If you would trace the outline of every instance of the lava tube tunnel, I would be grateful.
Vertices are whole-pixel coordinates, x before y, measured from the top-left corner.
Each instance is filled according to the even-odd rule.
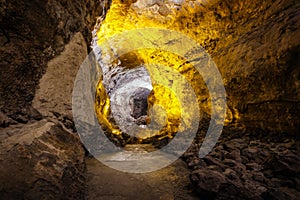
[[[224,199],[251,200],[275,199],[280,200],[298,200],[300,195],[300,139],[300,0],[75,0],[0,0],[0,199],[46,199],[129,200],[133,199],[150,200],[162,199],[167,200],[220,200]]]
[[[219,81],[222,86],[222,79],[216,80],[217,73],[210,69],[199,70],[194,66],[196,59],[201,60],[196,64],[201,68],[207,68],[215,63],[200,45],[198,50],[194,49],[194,55],[188,55],[194,45],[189,42],[190,38],[181,41],[166,30],[172,27],[173,32],[180,30],[183,38],[187,35],[191,35],[186,27],[187,20],[177,20],[190,12],[183,10],[176,12],[176,8],[185,6],[178,3],[172,3],[170,8],[165,8],[171,12],[169,18],[161,18],[165,15],[160,12],[156,14],[159,18],[155,20],[147,18],[154,13],[150,10],[142,13],[137,12],[137,7],[129,7],[127,2],[113,1],[110,10],[95,32],[93,47],[100,68],[103,74],[97,85],[95,108],[99,122],[105,129],[108,136],[119,145],[123,146],[127,144],[143,143],[152,144],[159,146],[167,144],[178,132],[193,131],[197,132],[201,117],[210,118],[211,114],[211,98],[207,84]],[[127,32],[133,39],[127,38],[120,38],[121,42],[116,39],[112,42],[108,40],[106,48],[102,42],[128,30],[132,30],[145,35],[138,37],[135,33]],[[159,42],[154,41],[158,44],[149,45],[147,40],[155,40],[158,34],[162,35]],[[225,105],[219,105],[219,114],[223,116],[226,109]],[[114,49],[109,53],[105,53],[105,48]],[[218,99],[225,98],[225,94],[220,94]],[[169,44],[177,40],[178,45]],[[163,31],[164,35],[155,29]],[[152,131],[146,130],[151,126]],[[220,119],[217,123],[223,124]],[[225,91],[213,91],[221,93]]]

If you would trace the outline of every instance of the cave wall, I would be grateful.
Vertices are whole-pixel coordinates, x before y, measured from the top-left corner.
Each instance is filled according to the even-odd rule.
[[[299,114],[300,105],[299,86],[299,77],[300,29],[300,14],[299,16],[300,6],[299,1],[291,0],[241,1],[235,0],[229,0],[225,1],[210,1],[211,3],[203,4],[201,8],[187,19],[185,25],[190,27],[195,21],[199,23],[200,31],[192,34],[210,54],[218,67],[222,75],[227,94],[229,111],[232,117],[231,124],[242,126],[252,129],[261,129],[269,133],[274,132],[298,133],[300,123]],[[191,32],[195,30],[191,28]]]
[[[0,4],[0,64],[1,68],[0,79],[0,187],[0,199],[84,199],[85,193],[85,151],[79,138],[75,133],[74,124],[72,120],[71,99],[73,84],[78,69],[90,50],[88,45],[92,37],[91,32],[97,19],[102,14],[102,8],[109,6],[102,1],[95,0],[65,1],[48,0],[36,1],[10,1],[2,0]]]
[[[91,41],[91,32],[98,16],[102,13],[101,1],[95,0],[81,1],[69,1],[65,0],[61,1],[51,0],[34,1],[18,0],[9,1],[5,0],[1,0],[0,5],[0,64],[1,68],[0,81],[0,111],[17,122],[25,123],[34,117],[35,112],[31,107],[31,103],[39,80],[47,68],[47,62],[52,58],[60,54],[64,48],[64,46],[76,32],[81,32],[88,43]]]
[[[223,77],[228,96],[228,102],[230,107],[237,110],[239,117],[238,121],[245,126],[258,128],[272,132],[279,132],[298,133],[300,123],[299,114],[300,110],[299,80],[300,70],[299,66],[300,60],[300,6],[299,1],[286,0],[286,1],[247,1],[243,2],[237,1],[224,1],[216,5],[213,9],[216,21],[230,21],[233,23],[226,23],[225,29],[220,29],[220,36],[215,39],[215,47],[209,49],[215,62],[219,67]],[[236,27],[232,27],[232,24],[236,24]]]
[[[299,75],[300,13],[300,2],[293,0],[267,0],[263,1],[255,0],[250,1],[234,0],[198,1],[204,3],[197,7],[183,7],[183,12],[168,26],[168,12],[163,12],[172,6],[161,3],[140,6],[136,11],[126,5],[121,4],[121,0],[114,0],[110,11],[115,10],[112,14],[108,13],[102,31],[100,36],[109,38],[112,33],[117,33],[129,29],[153,26],[168,28],[182,32],[198,41],[210,54],[221,72],[227,94],[230,119],[224,128],[221,136],[210,154],[202,159],[198,158],[198,148],[196,143],[183,157],[192,171],[190,179],[200,197],[206,199],[298,199],[299,193],[299,126]],[[139,61],[139,55],[132,53],[125,59],[119,59],[124,65],[116,65],[104,71],[112,85],[107,84],[107,91],[113,89],[121,76],[125,77],[124,72],[124,66],[130,68]],[[140,16],[147,15],[158,23],[151,23]],[[202,130],[199,142],[207,132]],[[203,124],[201,128],[206,129]]]
[[[300,105],[299,86],[299,47],[300,41],[299,18],[300,2],[295,0],[284,0],[248,1],[232,0],[220,1],[216,0],[195,2],[190,0],[186,4],[174,6],[174,1],[154,2],[147,4],[143,1],[134,1],[128,4],[117,0],[113,2],[103,26],[98,31],[98,38],[102,39],[125,30],[137,28],[150,27],[166,28],[178,31],[196,40],[211,56],[221,73],[227,94],[228,111],[226,125],[246,127],[250,129],[260,129],[266,132],[285,133],[294,134],[298,132],[300,123],[299,114]],[[128,60],[134,60],[133,64],[143,57],[137,53],[129,56],[124,60],[120,59],[121,65],[112,67],[109,72],[103,71],[112,86],[107,86],[107,91],[114,87],[115,78],[109,76],[127,66],[132,68],[132,63],[128,65]],[[196,92],[201,99],[198,99],[204,107],[205,112],[209,111],[207,92]],[[195,91],[203,88],[200,78],[194,76],[190,79],[198,81]],[[170,64],[167,60],[172,58],[166,57],[160,60],[152,60]]]

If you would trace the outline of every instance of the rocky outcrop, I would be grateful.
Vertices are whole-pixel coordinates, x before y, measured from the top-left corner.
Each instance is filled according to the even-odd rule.
[[[84,158],[84,151],[80,142],[77,136],[64,129],[61,125],[47,120],[41,120],[41,121],[23,126],[15,125],[1,131],[1,135],[6,135],[6,139],[1,139],[0,148],[1,155],[0,162],[0,194],[2,199],[62,199],[82,199],[84,195],[84,173],[85,169]]]
[[[98,16],[101,15],[103,2],[98,0],[72,2],[68,1],[6,1],[1,1],[0,16],[1,27],[0,34],[0,63],[2,71],[0,75],[0,191],[0,199],[83,199],[85,195],[85,164],[84,160],[85,152],[81,142],[76,134],[72,116],[71,103],[73,84],[78,69],[85,58],[89,50],[87,43],[91,41],[91,32]]]
[[[236,135],[234,136],[230,135],[224,136],[215,147],[213,151],[203,159],[200,159],[188,153],[184,156],[189,166],[194,172],[190,176],[191,182],[194,186],[200,197],[207,199],[297,199],[300,194],[299,189],[299,168],[297,166],[300,161],[298,156],[300,147],[299,142],[292,139],[284,139],[284,141],[279,137],[273,139],[267,136],[256,140],[252,139],[251,135],[246,132],[235,132],[237,130],[225,128],[224,132]]]
[[[72,94],[74,83],[75,78],[79,68],[82,63],[87,56],[87,45],[82,34],[79,32],[74,35],[69,43],[65,46],[65,50],[59,55],[53,59],[48,62],[47,71],[44,75],[40,80],[39,88],[37,90],[34,98],[32,102],[32,106],[40,113],[45,117],[56,118],[60,117],[58,115],[62,118],[66,118],[72,121]]]
[[[85,165],[84,160],[85,152],[79,138],[75,133],[75,128],[72,115],[71,104],[73,84],[78,69],[87,55],[87,46],[81,33],[76,33],[65,47],[63,52],[48,63],[47,71],[41,79],[39,86],[32,104],[32,110],[39,114],[39,117],[35,116],[36,122],[28,122],[26,125],[18,124],[3,114],[1,114],[1,127],[8,127],[1,130],[1,155],[0,160],[1,172],[0,195],[7,199],[62,199],[83,199],[84,195],[84,181]]]
[[[70,2],[66,0],[62,1],[51,0],[33,1],[19,0],[11,1],[1,0],[0,7],[0,64],[1,68],[0,81],[0,110],[9,117],[21,123],[25,123],[29,120],[33,119],[32,114],[31,103],[39,80],[45,71],[49,60],[55,56],[61,53],[65,45],[76,32],[82,33],[88,43],[91,39],[91,32],[98,16],[101,15],[102,10],[101,1],[95,0]]]

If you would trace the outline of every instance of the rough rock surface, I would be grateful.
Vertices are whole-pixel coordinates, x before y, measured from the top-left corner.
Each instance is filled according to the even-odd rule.
[[[91,31],[96,20],[102,11],[101,1],[78,1],[74,2],[68,1],[10,1],[2,0],[0,4],[0,64],[1,68],[0,83],[0,199],[84,199],[85,169],[84,150],[78,136],[74,132],[74,125],[71,110],[71,94],[75,77],[79,66],[87,55],[88,47],[85,43],[91,41]],[[47,74],[38,83],[47,68]],[[37,109],[33,108],[32,103],[34,96],[36,97],[33,103]],[[37,86],[41,87],[35,96]]]
[[[151,27],[151,20],[155,21],[156,26],[161,27],[160,21],[165,24],[164,27],[181,32],[197,40],[211,56],[218,67],[222,76],[227,95],[229,123],[254,127],[263,129],[267,131],[288,132],[296,133],[300,127],[299,110],[299,73],[299,47],[300,41],[299,18],[300,2],[295,0],[268,0],[263,2],[259,1],[248,1],[230,0],[226,1],[213,0],[201,2],[199,6],[193,5],[196,1],[187,1],[189,6],[179,6],[179,14],[174,17],[174,21],[170,20],[173,14],[162,15],[159,10],[174,6],[174,1],[163,1],[167,4],[154,1],[148,5],[143,1],[138,1],[129,8],[127,4],[117,3],[112,8],[116,12],[109,15],[111,22],[105,22],[107,26],[99,31],[104,30],[109,35],[123,28],[140,28],[147,25],[147,19]],[[139,63],[139,56],[134,54],[128,54],[125,60],[120,57],[122,63],[103,71],[110,81],[110,74],[120,77],[127,75],[122,67],[132,68]],[[204,104],[208,101],[208,93],[204,93],[200,104]],[[106,89],[118,87],[118,85],[109,85],[104,82]],[[147,18],[140,13],[145,13],[154,16]],[[119,24],[114,21],[121,17]],[[119,15],[122,11],[128,14]],[[129,20],[134,17],[134,22]],[[118,76],[114,73],[119,71]],[[119,10],[123,5],[123,10]],[[199,82],[198,86],[202,87]]]
[[[130,99],[131,115],[131,116],[137,119],[143,116],[147,115],[148,105],[148,97],[151,91],[149,89],[145,88],[139,88],[131,95]]]
[[[45,117],[58,117],[54,115],[62,115],[70,120],[72,117],[72,99],[73,83],[79,68],[81,64],[87,56],[87,46],[83,37],[81,33],[76,33],[72,38],[70,42],[65,46],[65,50],[58,56],[53,59],[49,62],[47,67],[47,71],[44,76],[40,80],[39,87],[32,102],[32,106],[36,109]]]
[[[42,120],[31,124],[20,126],[12,126],[1,131],[1,135],[3,134],[7,135],[7,139],[1,139],[0,148],[1,155],[0,162],[0,193],[1,199],[59,199],[63,197],[66,199],[82,199],[84,195],[84,173],[85,169],[84,158],[84,151],[80,142],[77,136],[72,134],[64,129],[59,125],[53,122],[45,120]]]
[[[15,0],[11,1],[1,0],[0,3],[0,63],[1,70],[0,79],[0,110],[9,117],[21,123],[25,123],[29,120],[33,119],[32,114],[31,103],[39,80],[46,69],[48,60],[61,53],[65,45],[76,32],[81,32],[88,43],[91,39],[91,31],[98,16],[101,15],[102,9],[101,2],[97,0],[81,1],[72,2],[67,0],[59,1],[54,0],[48,1],[44,0],[38,1]]]
[[[300,145],[299,140],[293,139],[283,135],[279,136],[264,136],[254,139],[255,132],[259,136],[259,130],[238,130],[233,127],[226,127],[223,132],[224,134],[211,153],[202,159],[198,158],[193,151],[186,153],[183,157],[193,171],[190,177],[191,182],[194,186],[200,197],[207,199],[297,199],[300,194],[299,185],[300,178],[298,165],[300,161],[299,156]]]
[[[191,175],[191,180],[199,194],[200,198],[209,199],[296,199],[299,194],[299,173],[295,166],[299,165],[299,157],[300,97],[299,71],[300,45],[300,2],[296,0],[268,0],[264,1],[215,0],[211,1],[201,1],[197,8],[178,6],[179,10],[186,9],[174,22],[168,24],[168,16],[172,14],[166,10],[172,7],[172,1],[152,1],[148,4],[143,1],[135,1],[138,8],[128,9],[130,2],[123,5],[121,0],[117,6],[111,6],[116,10],[114,14],[121,18],[119,24],[114,21],[108,22],[103,30],[110,33],[122,28],[122,22],[126,23],[125,28],[135,28],[144,23],[143,18],[137,17],[136,13],[140,14],[147,13],[151,19],[165,22],[165,27],[185,33],[197,40],[210,54],[218,67],[222,75],[227,94],[228,112],[229,119],[223,132],[223,137],[212,153],[202,159],[190,159],[188,152],[184,157],[195,172]],[[136,63],[140,64],[136,55],[128,54],[123,63],[104,71],[104,75],[124,70],[124,66],[131,70]],[[197,152],[206,130],[204,118],[194,148],[190,149],[191,156],[197,156]],[[118,16],[118,10],[123,7],[127,14]],[[124,77],[127,73],[118,73],[114,76]],[[119,28],[104,29],[110,26]],[[192,4],[200,1],[188,1]],[[134,22],[131,24],[130,18],[134,18]],[[110,88],[119,87],[114,85]],[[113,13],[110,17],[114,19]]]
[[[39,88],[33,102],[34,109],[37,113],[41,113],[37,119],[44,118],[43,120],[35,122],[29,122],[25,125],[13,123],[13,121],[1,113],[1,122],[2,126],[10,126],[7,128],[1,128],[1,137],[0,177],[1,175],[0,194],[2,198],[9,199],[59,199],[63,198],[68,199],[83,199],[85,178],[84,179],[85,167],[84,159],[85,153],[78,136],[74,132],[74,124],[72,119],[71,104],[71,97],[73,84],[73,80],[76,75],[79,66],[87,55],[87,47],[85,42],[81,33],[77,33],[73,37],[62,53],[57,57],[49,62],[47,71],[40,81]]]
[[[225,85],[228,96],[228,102],[231,108],[237,110],[239,117],[238,121],[247,126],[256,127],[272,131],[297,133],[300,125],[299,112],[300,112],[299,77],[300,73],[299,69],[300,47],[300,5],[299,1],[286,0],[284,1],[277,0],[275,1],[264,1],[263,5],[260,1],[247,1],[243,3],[236,1],[232,4],[226,1],[218,2],[210,9],[215,15],[215,23],[226,24],[225,30],[221,29],[218,37],[214,38],[215,47],[209,47],[207,48],[211,53],[214,60],[218,66],[225,80]]]

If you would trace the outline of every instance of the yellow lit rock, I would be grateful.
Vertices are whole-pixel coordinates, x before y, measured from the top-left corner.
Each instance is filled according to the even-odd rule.
[[[163,107],[166,113],[157,113],[163,116],[166,115],[167,120],[161,132],[162,137],[166,136],[172,138],[174,134],[180,130],[186,130],[190,126],[195,116],[182,110],[183,106],[188,106],[188,103],[181,105],[182,99],[191,100],[193,94],[189,94],[188,90],[179,77],[182,76],[189,84],[197,98],[196,103],[201,112],[210,113],[211,102],[206,85],[198,71],[188,62],[183,58],[170,52],[154,49],[142,49],[115,57],[118,59],[110,62],[115,63],[109,67],[119,67],[128,69],[136,67],[140,65],[144,65],[149,73],[152,81],[153,89],[148,101],[150,109],[153,104],[157,104]],[[206,39],[201,33],[208,30],[203,28],[208,24],[200,24],[201,17],[197,16],[201,10],[201,6],[197,4],[191,6],[189,0],[179,5],[158,1],[152,4],[143,4],[139,1],[130,1],[113,0],[110,10],[107,12],[106,17],[97,31],[97,41],[99,45],[104,41],[121,32],[141,28],[147,28],[151,27],[169,29],[180,32],[198,41],[201,45]],[[96,102],[96,110],[99,121],[105,124],[111,130],[117,134],[121,133],[110,119],[110,100],[101,81],[98,86],[97,94],[99,98],[106,99]],[[156,64],[167,67],[163,73]],[[217,32],[214,30],[210,30],[212,38]],[[121,48],[128,48],[125,40]],[[132,45],[139,46],[139,41],[134,41]],[[177,94],[173,91],[184,91]]]

